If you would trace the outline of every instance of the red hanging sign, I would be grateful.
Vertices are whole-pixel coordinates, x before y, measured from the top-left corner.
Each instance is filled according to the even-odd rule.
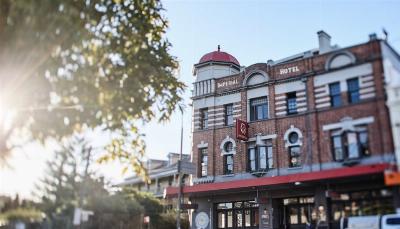
[[[236,119],[236,138],[239,140],[247,141],[248,139],[248,127],[249,127],[248,123],[242,120],[238,119]]]

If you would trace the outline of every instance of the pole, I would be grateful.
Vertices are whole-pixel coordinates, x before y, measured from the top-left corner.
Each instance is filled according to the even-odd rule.
[[[182,156],[183,138],[183,108],[180,108],[182,117],[181,122],[181,132],[180,151],[180,155],[178,163],[178,196],[177,215],[177,229],[181,229],[181,212],[182,194],[182,179],[181,166],[183,155]]]

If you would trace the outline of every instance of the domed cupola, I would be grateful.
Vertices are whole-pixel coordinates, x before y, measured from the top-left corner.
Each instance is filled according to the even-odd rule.
[[[240,66],[240,65],[237,59],[233,56],[228,53],[220,51],[220,46],[218,46],[218,50],[206,54],[202,57],[197,65],[203,64],[206,63],[213,63],[211,62],[218,63],[228,63]]]
[[[220,50],[219,44],[217,51],[210,52],[201,57],[198,63],[194,65],[194,74],[197,78],[196,81],[200,81],[213,78],[218,78],[238,73],[240,70],[240,63],[235,57],[228,53]]]

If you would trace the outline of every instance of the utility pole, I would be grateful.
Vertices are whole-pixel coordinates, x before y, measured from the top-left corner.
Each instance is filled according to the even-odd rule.
[[[181,123],[181,130],[180,149],[180,156],[178,162],[178,169],[177,167],[178,173],[178,196],[177,215],[177,229],[181,229],[181,213],[182,195],[182,176],[181,167],[183,156],[182,148],[183,146],[183,116],[184,112],[183,107],[180,107],[181,115],[182,116]]]

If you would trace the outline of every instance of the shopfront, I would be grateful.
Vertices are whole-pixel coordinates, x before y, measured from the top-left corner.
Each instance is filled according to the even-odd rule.
[[[317,224],[322,228],[330,228],[334,229],[339,228],[341,217],[391,214],[395,212],[393,201],[393,190],[389,188],[381,188],[379,189],[367,190],[345,191],[338,193],[334,192],[330,192],[331,196],[326,198],[326,210],[325,206],[317,204],[316,196],[308,196],[281,198],[270,198],[273,204],[264,210],[271,213],[270,226],[264,227],[263,222],[266,221],[265,216],[270,214],[263,213],[265,205],[257,203],[255,200],[241,201],[230,201],[218,203],[214,203],[215,220],[215,228],[220,229],[259,229],[261,224],[261,228],[297,229],[306,229],[308,224],[315,228]]]
[[[329,213],[331,228],[339,228],[340,218],[342,217],[357,216],[376,215],[380,215],[391,214],[395,212],[393,194],[393,190],[388,188],[380,188],[382,189],[366,190],[360,190],[348,192],[343,192],[337,193],[333,195],[328,199],[329,207]]]
[[[219,203],[215,205],[216,209],[217,220],[216,224],[218,229],[226,229],[224,228],[231,229],[259,229],[259,204],[254,201],[241,201],[231,202]]]
[[[306,228],[306,224],[315,224],[317,219],[315,211],[314,196],[309,196],[305,197],[300,197],[280,199],[276,200],[280,202],[280,208],[278,209],[279,213],[274,215],[279,216],[275,219],[279,221],[279,228],[293,228],[291,229]]]

